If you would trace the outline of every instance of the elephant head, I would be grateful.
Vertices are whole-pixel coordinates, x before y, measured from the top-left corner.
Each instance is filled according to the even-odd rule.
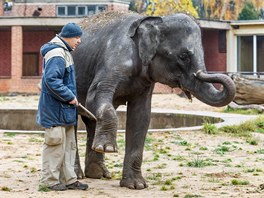
[[[229,76],[222,74],[207,74],[204,61],[204,56],[201,38],[201,33],[199,25],[194,20],[188,16],[183,14],[177,14],[163,17],[148,17],[142,18],[132,24],[129,30],[129,35],[138,46],[138,52],[142,62],[146,75],[151,81],[158,82],[168,85],[173,88],[180,87],[186,94],[191,99],[191,94],[206,104],[213,106],[222,106],[226,105],[232,101],[235,95],[235,85]],[[222,85],[222,89],[220,90],[216,89],[213,83],[218,83]]]

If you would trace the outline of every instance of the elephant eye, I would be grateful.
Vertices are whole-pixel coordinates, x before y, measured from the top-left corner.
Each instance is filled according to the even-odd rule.
[[[189,57],[188,53],[185,52],[183,53],[180,55],[179,54],[179,58],[183,61],[187,61]]]

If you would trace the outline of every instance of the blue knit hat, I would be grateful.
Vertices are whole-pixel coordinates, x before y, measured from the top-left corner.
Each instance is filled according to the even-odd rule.
[[[80,27],[81,26],[79,26],[75,23],[69,23],[65,25],[64,25],[62,29],[61,30],[60,36],[63,37],[67,38],[80,36],[82,35],[82,31]]]

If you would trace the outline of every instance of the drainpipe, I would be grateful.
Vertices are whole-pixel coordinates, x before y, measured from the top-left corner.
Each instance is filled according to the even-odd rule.
[[[4,0],[0,0],[0,16],[4,16]]]

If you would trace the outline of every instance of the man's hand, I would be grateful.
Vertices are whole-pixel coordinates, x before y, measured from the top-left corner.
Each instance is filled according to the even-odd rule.
[[[78,101],[76,97],[71,101],[68,103],[71,104],[78,106]]]

